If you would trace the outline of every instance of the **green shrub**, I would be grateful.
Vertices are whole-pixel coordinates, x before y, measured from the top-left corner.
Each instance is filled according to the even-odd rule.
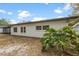
[[[43,50],[47,50],[51,47],[53,46],[54,47],[58,50],[60,51],[64,51],[64,49],[68,47],[72,44],[76,43],[77,36],[75,31],[74,31],[72,27],[68,26],[63,27],[62,29],[56,30],[52,28],[47,29],[42,39],[41,40],[43,46]]]

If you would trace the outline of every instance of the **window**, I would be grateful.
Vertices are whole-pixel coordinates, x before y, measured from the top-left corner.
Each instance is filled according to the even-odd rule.
[[[21,32],[23,32],[23,27],[21,27]]]
[[[14,32],[17,32],[17,27],[14,27]]]
[[[21,32],[24,33],[26,32],[26,27],[21,27]]]
[[[41,30],[41,26],[36,26],[36,30]]]
[[[24,27],[24,32],[26,32],[26,27]]]
[[[49,25],[45,25],[44,27],[43,25],[43,30],[45,30],[49,28]]]

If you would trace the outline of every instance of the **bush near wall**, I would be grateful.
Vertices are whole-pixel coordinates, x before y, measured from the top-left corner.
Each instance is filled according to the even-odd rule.
[[[42,50],[45,51],[52,47],[56,49],[57,50],[59,51],[57,52],[63,52],[67,49],[71,49],[76,51],[79,52],[79,48],[78,50],[79,46],[79,42],[77,40],[79,39],[78,36],[73,28],[69,26],[67,26],[63,27],[63,28],[58,30],[51,28],[50,28],[46,30],[44,35],[42,39],[41,38],[42,46]]]

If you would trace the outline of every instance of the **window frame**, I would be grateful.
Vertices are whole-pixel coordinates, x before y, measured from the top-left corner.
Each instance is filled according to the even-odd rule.
[[[49,27],[49,25],[43,25],[43,30],[47,30]]]
[[[17,27],[14,27],[13,30],[15,32],[17,32]]]
[[[23,33],[23,27],[21,27],[20,30],[21,33]]]
[[[21,33],[26,33],[26,27],[21,27],[20,30]]]
[[[26,27],[23,27],[24,31],[22,32],[26,33]]]
[[[36,30],[42,30],[42,26],[36,26]]]

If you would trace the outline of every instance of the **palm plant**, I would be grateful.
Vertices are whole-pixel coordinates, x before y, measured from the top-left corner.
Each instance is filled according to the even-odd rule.
[[[43,45],[43,50],[47,50],[50,46],[52,46],[53,39],[52,41],[53,37],[53,33],[57,32],[56,31],[56,30],[51,28],[49,29],[48,29],[44,32],[46,32],[43,37],[41,41]]]
[[[59,51],[63,51],[62,52],[66,50],[64,49],[67,49],[71,44],[76,43],[76,39],[77,37],[75,32],[72,27],[68,26],[65,26],[64,28],[57,30],[51,28],[51,29],[46,30],[46,32],[43,37],[41,41],[43,45],[43,50],[47,50],[49,48],[53,46],[55,48]]]

